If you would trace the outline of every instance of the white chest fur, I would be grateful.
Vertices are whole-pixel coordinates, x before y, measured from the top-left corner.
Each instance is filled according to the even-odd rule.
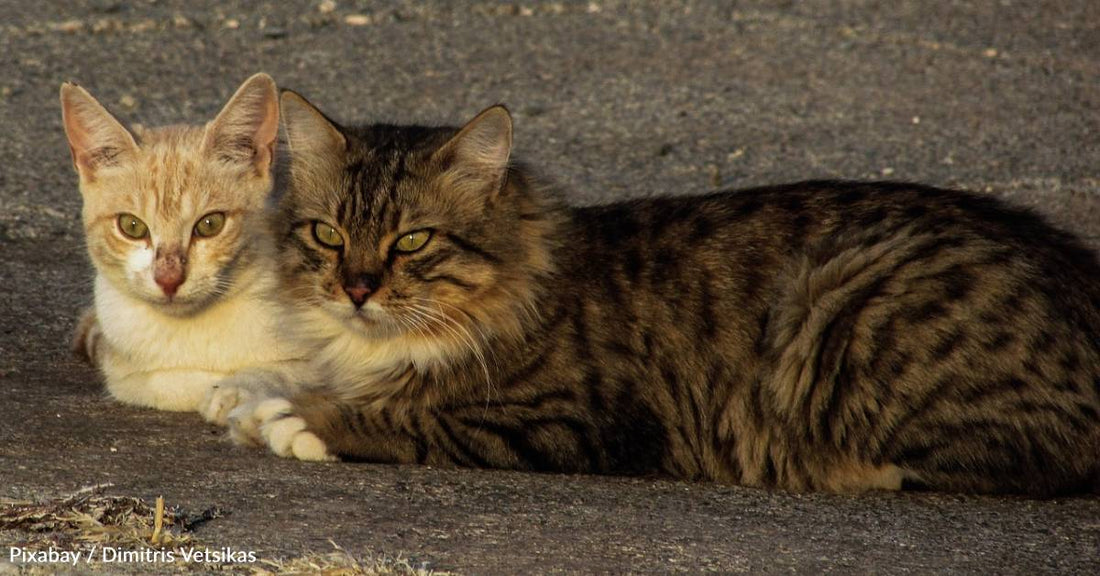
[[[101,359],[109,392],[122,402],[171,410],[194,410],[214,382],[237,371],[301,359],[306,355],[300,346],[285,336],[284,324],[288,318],[284,308],[266,297],[275,286],[275,278],[261,273],[250,279],[243,288],[195,315],[180,318],[165,314],[154,307],[125,295],[102,276],[97,276],[95,288],[97,317],[108,350]]]

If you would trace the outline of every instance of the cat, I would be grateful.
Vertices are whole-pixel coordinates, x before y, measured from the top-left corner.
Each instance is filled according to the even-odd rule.
[[[69,82],[60,87],[64,125],[83,200],[83,221],[88,252],[95,269],[94,306],[85,312],[76,329],[73,346],[102,370],[110,396],[123,403],[174,411],[199,411],[210,421],[224,423],[230,409],[247,396],[251,387],[273,385],[303,363],[308,352],[281,336],[278,324],[285,311],[269,295],[277,284],[265,203],[273,187],[271,171],[278,129],[278,95],[274,80],[262,72],[245,81],[215,119],[204,126],[173,126],[151,129],[136,127],[132,134],[84,89]],[[233,375],[224,388],[217,383]]]
[[[292,91],[281,96],[292,173],[277,226],[282,290],[323,345],[308,389],[243,403],[229,417],[237,441],[268,446],[279,455],[308,460],[337,459],[577,473],[658,475],[800,491],[851,492],[912,489],[1047,496],[1097,489],[1100,470],[1100,268],[1094,254],[1035,214],[989,197],[913,184],[813,181],[688,197],[659,197],[572,208],[512,155],[512,118],[503,106],[489,108],[460,129],[381,125],[342,127]]]

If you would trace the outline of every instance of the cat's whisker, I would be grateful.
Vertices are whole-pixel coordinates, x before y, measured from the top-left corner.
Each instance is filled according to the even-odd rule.
[[[416,299],[437,304],[438,317],[451,323],[458,328],[462,330],[464,338],[462,340],[480,364],[485,375],[486,389],[486,394],[484,410],[482,416],[483,422],[495,395],[498,400],[502,397],[493,383],[487,361],[479,345],[478,347],[473,336],[468,329],[456,320],[444,313],[440,302],[424,298]],[[428,312],[433,312],[430,308],[426,308],[421,305],[416,305]],[[462,310],[452,306],[458,312],[469,318]],[[480,332],[482,343],[485,344],[485,334]],[[450,330],[458,336],[456,330]],[[441,324],[446,328],[446,324]]]
[[[463,345],[472,352],[475,358],[478,358],[477,351],[473,348],[472,343],[465,341],[461,334],[446,324],[442,318],[438,317],[430,310],[418,305],[413,304],[402,307],[423,326],[425,335],[431,336],[430,328],[435,325],[445,330],[455,342]],[[486,374],[488,379],[488,370],[485,366],[483,360],[479,359]],[[438,335],[437,333],[436,337],[448,338],[447,334]]]
[[[494,365],[499,362],[499,358],[497,358],[495,349],[491,346],[489,337],[476,319],[470,314],[464,310],[452,304],[436,300],[424,298],[416,298],[435,305],[439,308],[439,312],[453,322],[466,333],[472,342],[474,339],[473,335],[469,332],[469,328],[473,328],[477,333],[481,344],[478,348],[479,350],[488,349],[489,353],[493,357]],[[444,305],[455,311],[468,321],[469,327],[463,324],[443,313],[442,308]],[[482,360],[484,363],[484,356]]]
[[[433,310],[422,305],[411,304],[436,321],[442,327],[454,334],[458,342],[463,343],[480,364],[483,370],[488,388],[487,403],[491,402],[491,398],[495,390],[486,358],[472,335],[467,328],[443,312],[441,308]],[[454,328],[461,329],[461,333]],[[419,299],[430,302],[428,299]]]
[[[423,298],[417,299],[436,305],[437,309],[433,311],[429,307],[425,311],[437,313],[440,318],[451,323],[457,328],[462,330],[468,340],[480,351],[481,346],[477,346],[474,338],[467,327],[445,313],[442,309],[441,302]],[[479,331],[482,345],[487,344],[487,340],[482,332],[477,328],[475,323],[475,328]],[[451,307],[471,320],[473,320],[461,310],[453,306]]]
[[[420,297],[413,297],[417,300],[425,302],[436,307],[440,314],[452,321],[466,332],[472,338],[466,326],[443,312],[442,307],[447,306],[469,322],[470,327],[477,331],[482,345],[488,347],[491,353],[496,354],[489,345],[489,340],[488,336],[481,327],[474,317],[464,310],[452,304],[436,300]]]
[[[398,312],[407,312],[409,315],[401,314],[394,315],[403,325],[408,326],[418,334],[426,338],[430,338],[431,334],[428,330],[429,325],[418,316],[416,310],[401,305]]]
[[[478,354],[473,343],[461,333],[456,330],[448,323],[449,319],[445,315],[439,314],[435,311],[419,305],[414,304],[415,310],[422,318],[447,331],[454,337],[455,342],[461,343],[474,354]]]

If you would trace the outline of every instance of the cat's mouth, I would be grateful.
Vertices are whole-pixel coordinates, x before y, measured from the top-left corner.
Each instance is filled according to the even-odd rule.
[[[382,330],[391,331],[394,323],[393,319],[390,315],[380,308],[365,306],[358,309],[353,309],[348,313],[348,318],[356,328],[367,331],[371,333],[376,333]]]
[[[207,306],[208,298],[175,295],[175,296],[162,295],[154,301],[158,309],[170,315],[177,316],[188,316],[196,313],[202,310]]]
[[[169,315],[176,316],[189,316],[199,313],[214,304],[220,294],[216,291],[209,291],[196,288],[185,292],[181,291],[171,295],[161,292],[146,298],[159,310]]]
[[[366,326],[378,326],[382,321],[382,319],[378,317],[377,313],[370,311],[358,310],[353,313],[354,320],[359,323]]]
[[[339,302],[331,302],[327,307],[330,314],[342,320],[347,327],[367,337],[375,339],[381,338],[385,339],[399,337],[407,333],[420,331],[415,320],[403,317],[399,310],[392,310],[380,303],[370,302],[359,308]]]

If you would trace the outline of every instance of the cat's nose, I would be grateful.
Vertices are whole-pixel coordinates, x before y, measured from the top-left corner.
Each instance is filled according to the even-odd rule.
[[[172,297],[176,294],[180,285],[186,280],[186,256],[179,250],[164,251],[158,250],[156,256],[154,271],[154,279],[157,284],[167,296]]]
[[[179,286],[184,282],[185,278],[181,268],[175,268],[166,270],[158,269],[155,273],[154,277],[155,281],[165,294],[170,297],[174,296],[178,290]]]
[[[361,308],[369,297],[372,291],[369,287],[362,283],[360,283],[353,286],[344,286],[343,288],[353,303],[357,308]]]
[[[357,309],[362,307],[370,296],[378,287],[380,283],[380,279],[379,275],[370,273],[358,273],[350,271],[344,276],[343,289]]]

